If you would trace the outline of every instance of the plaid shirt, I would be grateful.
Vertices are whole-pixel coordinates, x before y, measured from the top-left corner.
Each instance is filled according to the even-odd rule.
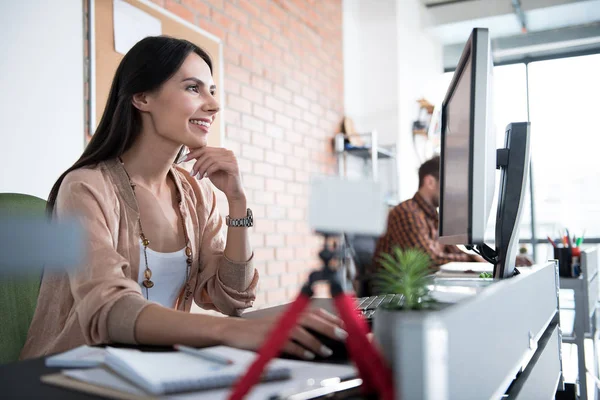
[[[439,217],[436,208],[431,205],[417,192],[412,199],[403,202],[392,209],[388,216],[387,231],[378,241],[372,264],[376,269],[379,265],[379,259],[381,252],[390,253],[395,246],[405,249],[410,248],[417,248],[426,252],[432,260],[432,269],[437,270],[439,266],[452,261],[467,262],[477,260],[476,256],[469,255],[453,245],[443,245],[438,242],[438,233]]]

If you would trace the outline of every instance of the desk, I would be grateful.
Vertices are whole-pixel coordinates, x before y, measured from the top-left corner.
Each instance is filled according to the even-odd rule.
[[[60,372],[61,368],[49,368],[45,366],[44,358],[33,359],[4,365],[0,365],[0,398],[23,398],[57,400],[62,400],[81,399],[85,400],[100,399],[101,397],[85,394],[81,392],[65,389],[45,384],[40,381],[41,376],[53,373]],[[244,316],[248,318],[257,318],[266,316],[281,312],[287,306],[285,305],[259,310],[246,313]],[[332,304],[330,299],[315,299],[313,302],[313,307],[321,307],[332,311]],[[167,351],[172,349],[169,347],[137,346],[137,348],[150,351]],[[350,398],[358,400],[359,396]]]

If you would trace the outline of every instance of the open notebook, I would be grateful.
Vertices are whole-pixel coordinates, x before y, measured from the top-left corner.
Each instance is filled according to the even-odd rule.
[[[173,394],[159,395],[150,394],[148,387],[140,386],[140,381],[134,383],[109,369],[100,368],[78,369],[65,370],[58,374],[46,375],[41,378],[44,383],[111,398],[130,400],[138,400],[144,398],[179,400],[225,400],[230,393],[232,384],[226,387],[210,389],[206,387],[197,390]],[[275,359],[268,364],[268,371],[289,371],[292,379],[265,381],[256,385],[245,400],[263,400],[285,392],[305,390],[309,381],[316,386],[333,384],[335,380],[352,378],[356,376],[356,369],[350,365],[338,365],[291,360]],[[212,352],[235,361],[244,372],[256,357],[256,353],[223,346],[206,349]],[[192,374],[194,378],[206,376],[206,372],[196,370]],[[171,353],[147,353],[156,355],[173,354]],[[183,367],[178,365],[175,370],[181,371]],[[202,363],[203,359],[194,361]]]
[[[151,394],[157,395],[188,391],[230,387],[246,370],[248,364],[235,362],[230,365],[224,365],[181,352],[156,353],[127,349],[107,348],[105,364],[119,375]],[[283,367],[266,369],[262,377],[262,381],[279,380],[290,378],[290,369]],[[210,354],[210,349],[200,350]]]

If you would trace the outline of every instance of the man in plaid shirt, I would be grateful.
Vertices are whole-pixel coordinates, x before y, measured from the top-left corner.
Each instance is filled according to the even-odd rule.
[[[392,209],[388,216],[387,229],[385,234],[379,238],[371,265],[377,269],[381,252],[391,253],[392,249],[397,246],[403,249],[412,248],[417,248],[427,253],[432,261],[431,269],[437,271],[440,265],[455,261],[466,262],[484,261],[481,257],[463,252],[456,245],[443,245],[438,242],[438,232],[439,216],[437,210],[440,199],[440,184],[439,180],[440,160],[439,156],[431,159],[422,164],[419,169],[419,189],[412,199],[406,200]]]

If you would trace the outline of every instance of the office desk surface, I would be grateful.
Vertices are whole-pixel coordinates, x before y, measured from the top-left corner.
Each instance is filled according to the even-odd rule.
[[[61,368],[49,368],[45,366],[45,358],[40,358],[0,365],[0,398],[6,399],[19,398],[44,399],[52,400],[91,399],[101,399],[102,397],[95,396],[76,391],[69,390],[45,384],[40,381],[41,376],[53,373],[60,372]],[[257,318],[270,315],[283,311],[287,305],[279,306],[248,312],[244,316],[248,318]],[[332,306],[331,299],[315,299],[313,302],[313,307],[322,307],[331,310]],[[142,350],[164,351],[170,349],[167,347],[149,347],[143,346]]]

